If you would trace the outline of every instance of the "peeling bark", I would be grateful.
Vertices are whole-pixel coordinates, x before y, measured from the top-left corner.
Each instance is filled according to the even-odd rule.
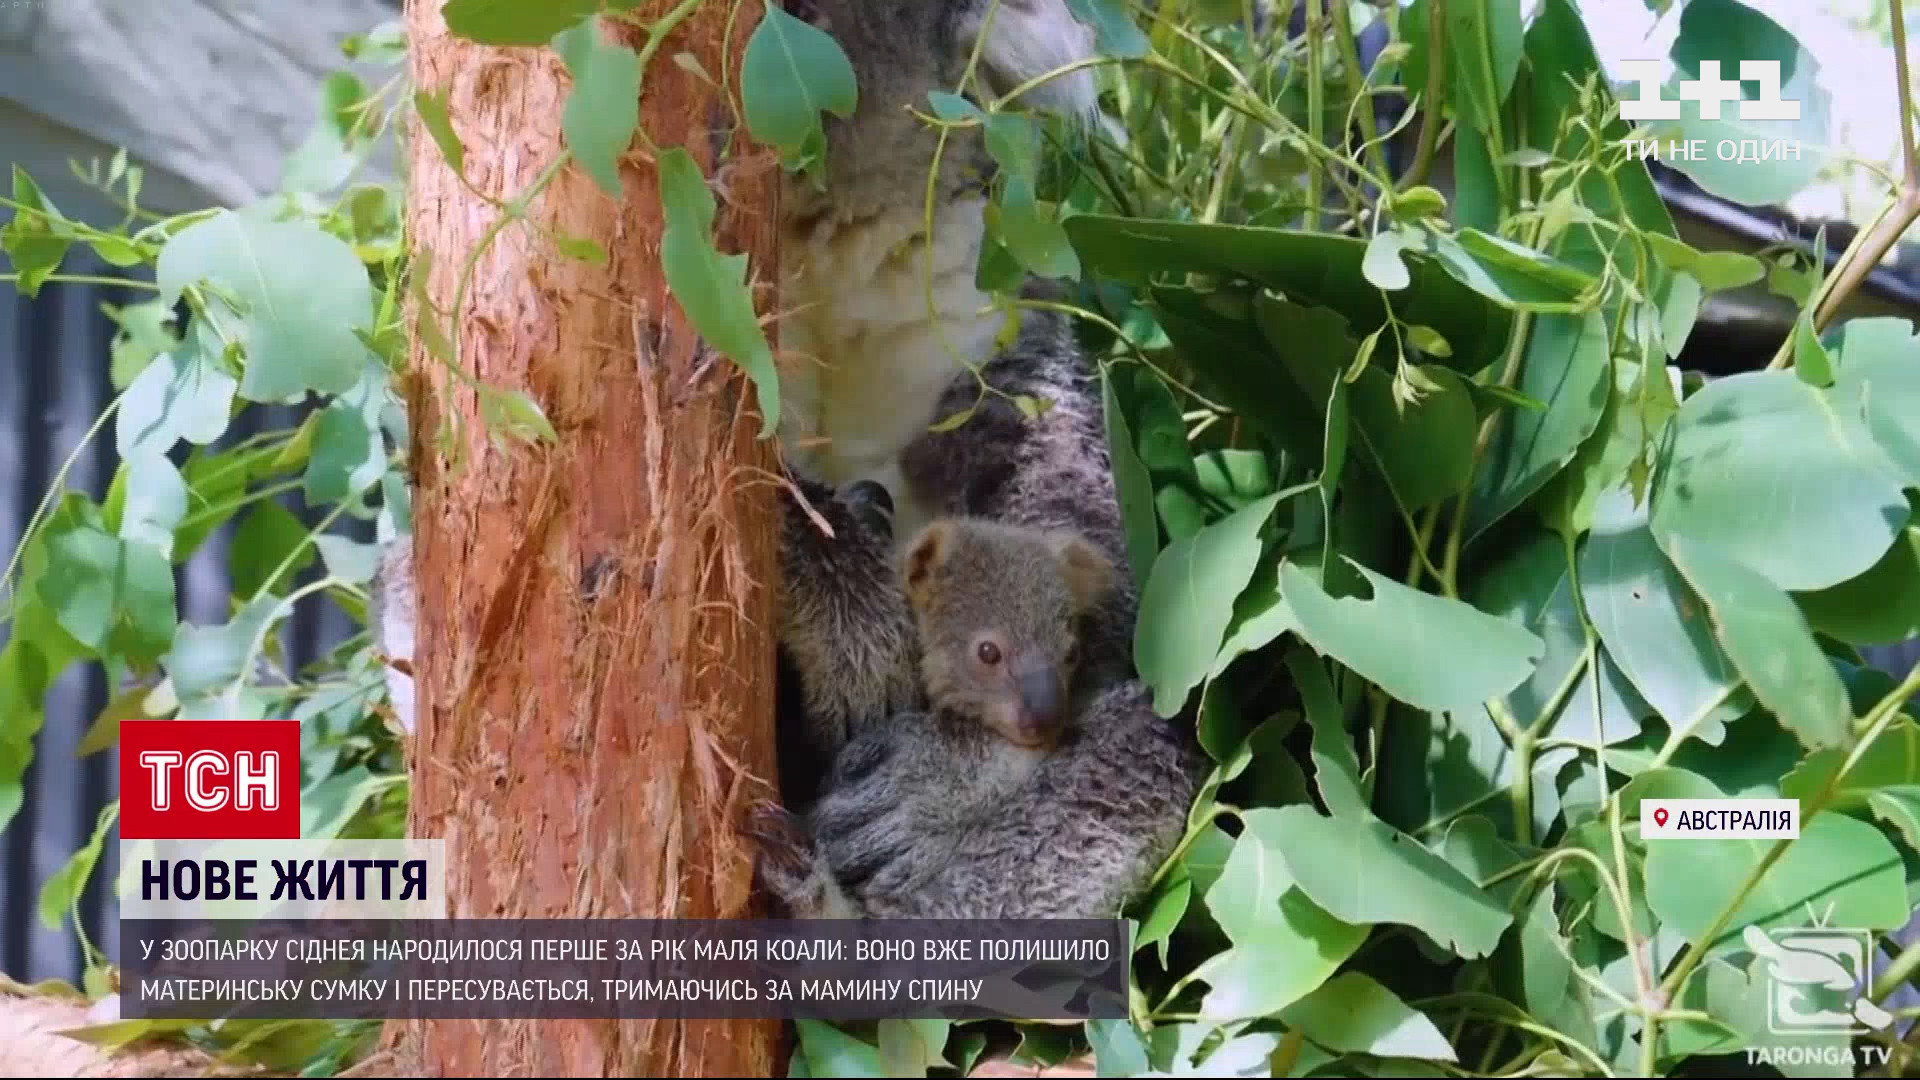
[[[722,918],[754,915],[750,849],[735,829],[746,805],[773,792],[773,445],[761,439],[751,389],[734,365],[706,350],[669,296],[658,260],[664,226],[651,159],[637,140],[620,168],[625,197],[616,202],[570,163],[528,212],[554,233],[596,240],[609,255],[602,266],[570,258],[525,223],[504,228],[475,264],[461,313],[440,324],[459,336],[458,363],[484,385],[526,391],[546,412],[560,438],[540,446],[488,438],[476,392],[416,339],[411,350],[409,400],[420,618],[414,663],[420,712],[410,758],[412,835],[446,839],[450,916],[476,918]],[[390,1025],[387,1042],[437,1076],[771,1076],[779,1062],[777,1021],[435,1021]],[[414,86],[445,94],[472,187],[504,202],[523,194],[560,152],[568,73],[551,49],[487,48],[448,35],[436,0],[409,0]],[[760,6],[746,6],[704,3],[660,45],[642,87],[642,126],[657,147],[684,146],[711,176],[729,131],[716,246],[749,254],[755,284],[775,281],[777,160],[749,145],[723,92],[670,60],[686,51],[708,72],[735,71]],[[409,219],[426,295],[443,314],[450,311],[464,264],[499,214],[463,186],[422,129],[410,144]],[[602,19],[602,30],[642,45],[643,33]],[[672,5],[648,0],[634,14],[649,22]],[[763,312],[772,309],[772,289],[755,290]]]

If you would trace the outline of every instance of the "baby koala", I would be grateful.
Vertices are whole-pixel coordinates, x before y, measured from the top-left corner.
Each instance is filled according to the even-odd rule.
[[[927,837],[953,837],[1019,789],[1070,730],[1092,688],[1078,685],[1080,642],[1084,619],[1117,584],[1116,568],[1093,544],[1077,534],[964,518],[941,518],[926,526],[904,550],[899,571],[917,632],[926,711],[904,713],[868,725],[836,758],[825,796],[803,819],[772,803],[756,806],[748,830],[760,846],[759,878],[795,918],[913,917],[918,868],[930,873],[943,866],[953,853]],[[884,882],[872,879],[876,852],[912,851]]]

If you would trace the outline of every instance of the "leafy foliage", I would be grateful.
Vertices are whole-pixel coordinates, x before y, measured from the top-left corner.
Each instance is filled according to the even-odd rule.
[[[1115,0],[1068,0],[1094,34],[1124,146],[961,84],[928,97],[928,125],[979,129],[996,166],[976,278],[1010,308],[1029,274],[1063,281],[1102,369],[1104,421],[1141,603],[1135,658],[1160,714],[1190,718],[1213,765],[1178,849],[1136,904],[1133,1016],[1074,1029],[1020,1024],[1014,1059],[1045,1064],[1090,1051],[1103,1075],[1652,1075],[1733,1069],[1735,1049],[1787,1045],[1767,1027],[1768,968],[1748,931],[1820,924],[1884,932],[1908,921],[1920,871],[1920,725],[1900,711],[1917,686],[1864,673],[1851,649],[1920,632],[1920,340],[1902,319],[1826,323],[1855,247],[1830,277],[1682,242],[1632,143],[1645,138],[1760,138],[1731,120],[1636,132],[1623,122],[1572,0],[1416,0],[1406,7],[1306,6],[1307,36],[1254,27],[1240,2],[1161,3],[1146,20]],[[381,711],[380,663],[362,634],[309,671],[281,671],[279,630],[297,605],[328,601],[364,620],[374,547],[335,526],[354,519],[382,538],[406,532],[404,421],[389,382],[409,337],[459,372],[453,324],[479,251],[467,252],[452,309],[426,304],[399,239],[399,193],[351,179],[396,109],[412,109],[447,166],[464,177],[465,151],[441,90],[334,78],[274,200],[107,231],[68,218],[18,171],[1,240],[19,290],[32,297],[77,245],[156,275],[158,300],[115,310],[113,434],[123,462],[106,496],[52,492],[8,567],[8,643],[0,651],[0,822],[15,810],[48,685],[73,663],[101,664],[120,688],[85,745],[110,746],[119,718],[207,713],[302,719],[309,834],[397,835],[406,787]],[[569,161],[615,198],[636,136],[657,168],[667,282],[689,320],[753,380],[767,434],[778,420],[779,384],[739,257],[714,246],[715,191],[685,147],[655,147],[635,119],[652,55],[692,3],[645,23],[620,3],[453,0],[444,10],[452,32],[491,46],[551,46],[572,75],[563,156],[499,209],[510,225]],[[767,3],[739,71],[740,122],[793,171],[826,183],[825,118],[852,114],[861,88],[832,38]],[[1005,1026],[894,1020],[858,1030],[802,1021],[793,1075],[913,1075],[966,1070]],[[1707,295],[1764,280],[1780,283],[1805,308],[1792,340],[1766,369],[1703,383],[1674,366]],[[1799,135],[1816,146],[1826,119],[1810,58],[1788,32],[1737,0],[1690,0],[1672,54],[1683,73],[1738,48],[1783,63],[1785,93],[1810,104]],[[1797,797],[1803,830],[1796,841],[1650,841],[1639,826],[1646,797]],[[364,1027],[264,1024],[219,1035],[258,1059],[330,1072],[367,1045]],[[235,527],[230,611],[210,626],[180,619],[172,571],[226,523]],[[1708,189],[1752,204],[1784,198],[1814,172],[1693,159],[1680,164]],[[1400,93],[1412,98],[1410,166],[1392,171],[1379,139],[1355,146],[1351,122]],[[495,435],[554,437],[531,398],[475,384]],[[41,918],[59,923],[87,882],[112,820],[42,892]],[[235,440],[240,416],[288,400],[313,407],[298,428]],[[405,43],[392,26],[350,42],[351,54],[397,64]],[[1357,18],[1383,21],[1392,44],[1363,70],[1354,43]],[[116,158],[104,181],[136,203],[140,173]],[[1436,154],[1452,154],[1454,191],[1426,183]],[[606,258],[592,238],[553,237],[567,256]],[[614,23],[638,23],[647,44],[627,47]],[[273,500],[298,489],[305,517]]]

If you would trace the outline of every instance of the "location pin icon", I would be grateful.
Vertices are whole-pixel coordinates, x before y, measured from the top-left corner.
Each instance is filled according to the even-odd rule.
[[[1664,827],[1670,814],[1666,808],[1656,808],[1653,813],[1656,824],[1661,827]]]

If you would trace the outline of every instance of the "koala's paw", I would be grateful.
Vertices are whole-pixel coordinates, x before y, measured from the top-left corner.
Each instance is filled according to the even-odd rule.
[[[817,871],[819,863],[811,834],[799,818],[779,805],[762,801],[751,808],[743,831],[753,840],[757,852],[755,875],[762,887],[781,902],[791,913],[800,914],[821,906],[825,884]]]

